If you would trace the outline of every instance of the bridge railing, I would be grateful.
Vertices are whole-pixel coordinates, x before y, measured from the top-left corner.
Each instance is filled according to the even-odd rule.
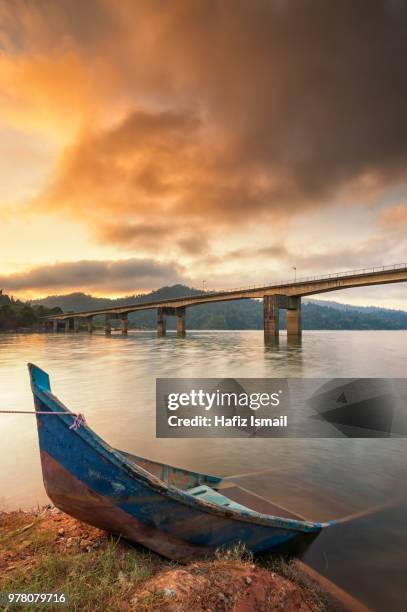
[[[202,295],[225,293],[231,293],[239,291],[247,291],[259,289],[266,287],[274,287],[287,286],[321,280],[329,280],[335,278],[343,278],[354,276],[358,276],[366,274],[371,274],[379,272],[393,271],[407,269],[407,263],[400,263],[396,264],[371,267],[332,273],[323,275],[319,275],[304,277],[297,277],[293,279],[279,281],[275,281],[268,283],[238,287],[227,289],[214,289],[203,291]]]
[[[379,266],[339,272],[329,274],[305,277],[301,277],[283,281],[274,281],[267,284],[253,285],[228,289],[219,289],[205,290],[200,293],[155,301],[153,306],[170,302],[177,302],[190,298],[198,298],[202,296],[215,295],[225,295],[236,292],[249,292],[254,290],[284,287],[306,283],[321,280],[327,280],[335,278],[348,278],[353,276],[357,276],[389,271],[403,270],[407,270],[407,263],[401,263],[384,266]],[[123,305],[99,310],[72,313],[72,316],[83,316],[90,312],[102,314],[111,311],[115,311],[119,309],[125,310],[127,306]],[[46,319],[56,319],[60,316],[66,318],[68,313],[62,313],[59,315],[50,315],[41,318]],[[141,303],[130,305],[129,313],[133,306],[142,306],[145,304]],[[146,301],[145,305],[150,304]]]

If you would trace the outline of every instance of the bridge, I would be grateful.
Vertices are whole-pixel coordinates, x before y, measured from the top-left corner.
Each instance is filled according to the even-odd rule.
[[[320,276],[316,276],[259,286],[252,286],[220,291],[204,291],[199,294],[164,300],[136,303],[106,308],[70,313],[65,313],[44,317],[42,321],[45,329],[71,331],[79,331],[82,322],[86,323],[86,329],[91,333],[93,329],[92,321],[95,316],[105,315],[104,329],[108,336],[112,330],[111,320],[120,320],[121,333],[126,336],[128,329],[128,313],[153,309],[157,309],[157,336],[166,336],[166,316],[175,316],[177,324],[177,335],[184,336],[186,332],[186,308],[207,303],[255,298],[263,300],[264,320],[264,335],[266,341],[279,339],[279,309],[287,310],[287,338],[300,338],[302,333],[301,314],[301,297],[320,294],[343,289],[402,282],[407,282],[407,263],[341,272]]]

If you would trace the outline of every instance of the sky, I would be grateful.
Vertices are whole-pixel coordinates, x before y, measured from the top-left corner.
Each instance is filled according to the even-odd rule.
[[[0,0],[0,289],[26,299],[77,291],[107,296],[129,295],[176,283],[218,289],[274,282],[298,277],[405,262],[407,219],[407,4],[402,0],[340,0],[334,3],[323,0],[107,0]],[[407,285],[401,284],[334,292],[320,297],[349,303],[407,309]]]

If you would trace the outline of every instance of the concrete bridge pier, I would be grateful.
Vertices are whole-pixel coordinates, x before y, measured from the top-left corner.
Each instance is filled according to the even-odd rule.
[[[70,330],[70,321],[72,320],[68,319],[65,319],[64,326],[64,330],[67,334]]]
[[[177,332],[177,336],[182,337],[186,336],[186,308],[184,307],[179,307],[175,309],[176,318]]]
[[[128,313],[122,313],[121,315],[120,313],[120,318],[121,334],[123,335],[127,335],[128,333]]]
[[[290,341],[290,339],[297,339],[301,338],[302,334],[301,311],[301,297],[290,297],[290,307],[287,311],[287,337]]]
[[[161,337],[166,335],[166,322],[165,309],[162,307],[158,307],[157,310],[157,336]]]
[[[278,342],[279,336],[279,309],[285,309],[287,313],[287,340],[292,341],[301,339],[302,330],[301,323],[301,297],[297,296],[290,296],[279,294],[273,295],[265,295],[263,299],[264,311],[264,337],[266,342]]]
[[[86,317],[87,330],[90,335],[93,331],[93,325],[92,320],[93,322],[93,317],[91,316],[87,316],[89,317]]]
[[[42,328],[44,332],[52,332],[54,329],[54,321],[50,320],[52,321],[44,321],[42,324]]]
[[[111,321],[110,314],[106,313],[105,316],[105,323],[104,327],[105,335],[111,335]]]
[[[58,332],[58,320],[56,319],[57,320],[53,320],[53,332]]]
[[[265,295],[263,298],[264,326],[264,338],[266,342],[274,341],[278,342],[279,336],[279,295]]]
[[[80,318],[78,317],[74,317],[73,320],[73,331],[75,332],[79,332],[80,324]]]

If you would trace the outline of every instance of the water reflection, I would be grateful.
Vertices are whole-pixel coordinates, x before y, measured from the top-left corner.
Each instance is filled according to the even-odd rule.
[[[381,473],[391,459],[386,444],[398,444],[397,440],[376,440],[366,446],[361,440],[198,440],[156,440],[155,435],[155,377],[205,377],[228,378],[298,376],[310,377],[359,376],[403,376],[403,340],[407,337],[405,332],[305,332],[302,345],[291,345],[282,334],[279,346],[264,346],[262,332],[190,332],[186,338],[178,338],[174,333],[158,340],[153,333],[131,333],[127,339],[116,333],[110,339],[101,334],[4,335],[0,337],[0,387],[3,407],[31,410],[32,402],[25,363],[32,361],[50,371],[54,389],[71,408],[85,413],[91,425],[112,444],[165,462],[182,463],[187,467],[223,474],[242,473],[276,466],[277,497],[289,495],[294,485],[281,487],[279,475],[289,483],[304,472],[323,474],[317,477],[336,483],[338,471],[343,469],[345,482],[355,474],[363,483],[367,473]],[[11,507],[18,504],[31,506],[45,500],[37,460],[37,444],[34,423],[31,417],[2,415],[0,423],[1,444],[0,461],[9,468],[0,476],[9,485],[2,488],[2,504]],[[406,463],[406,444],[403,439],[395,452],[397,460],[395,479],[389,476],[388,485],[390,493]]]
[[[263,472],[268,477],[258,480],[257,485],[274,502],[304,516],[325,520],[363,510],[406,493],[407,440],[403,439],[215,439],[155,439],[155,377],[214,377],[218,378],[273,377],[405,377],[405,332],[367,332],[304,332],[302,343],[292,343],[282,334],[278,345],[264,345],[263,332],[188,332],[187,338],[178,338],[174,333],[159,339],[152,333],[130,333],[127,339],[113,333],[110,339],[101,334],[73,334],[0,335],[0,384],[2,408],[24,410],[33,408],[26,363],[32,361],[50,372],[54,391],[72,410],[85,413],[90,426],[114,446],[160,461],[221,475]],[[39,465],[37,435],[33,416],[0,415],[0,507],[8,509],[31,507],[46,502]],[[353,588],[350,577],[332,569],[354,558],[359,560],[357,581],[362,585],[361,567],[370,572],[373,565],[387,574],[389,563],[407,564],[406,547],[396,552],[383,524],[386,519],[372,517],[361,531],[362,540],[347,552],[340,545],[342,535],[330,535],[329,546],[340,551],[337,564],[330,558],[330,578],[337,576],[344,588]],[[397,519],[389,529],[404,542],[407,531],[406,513],[396,511]],[[318,565],[322,549],[327,551],[328,541],[325,537],[312,545],[307,560]],[[374,540],[378,551],[373,562],[369,545],[363,553],[363,542]],[[407,596],[405,587],[393,584],[390,591],[401,590]]]
[[[285,335],[280,336],[282,337],[264,343],[264,358],[270,360],[270,364],[273,370],[277,363],[280,366],[284,365],[290,373],[289,376],[301,376],[303,357],[304,352],[302,338],[291,337],[289,338]],[[269,374],[269,376],[275,376],[275,374]]]

